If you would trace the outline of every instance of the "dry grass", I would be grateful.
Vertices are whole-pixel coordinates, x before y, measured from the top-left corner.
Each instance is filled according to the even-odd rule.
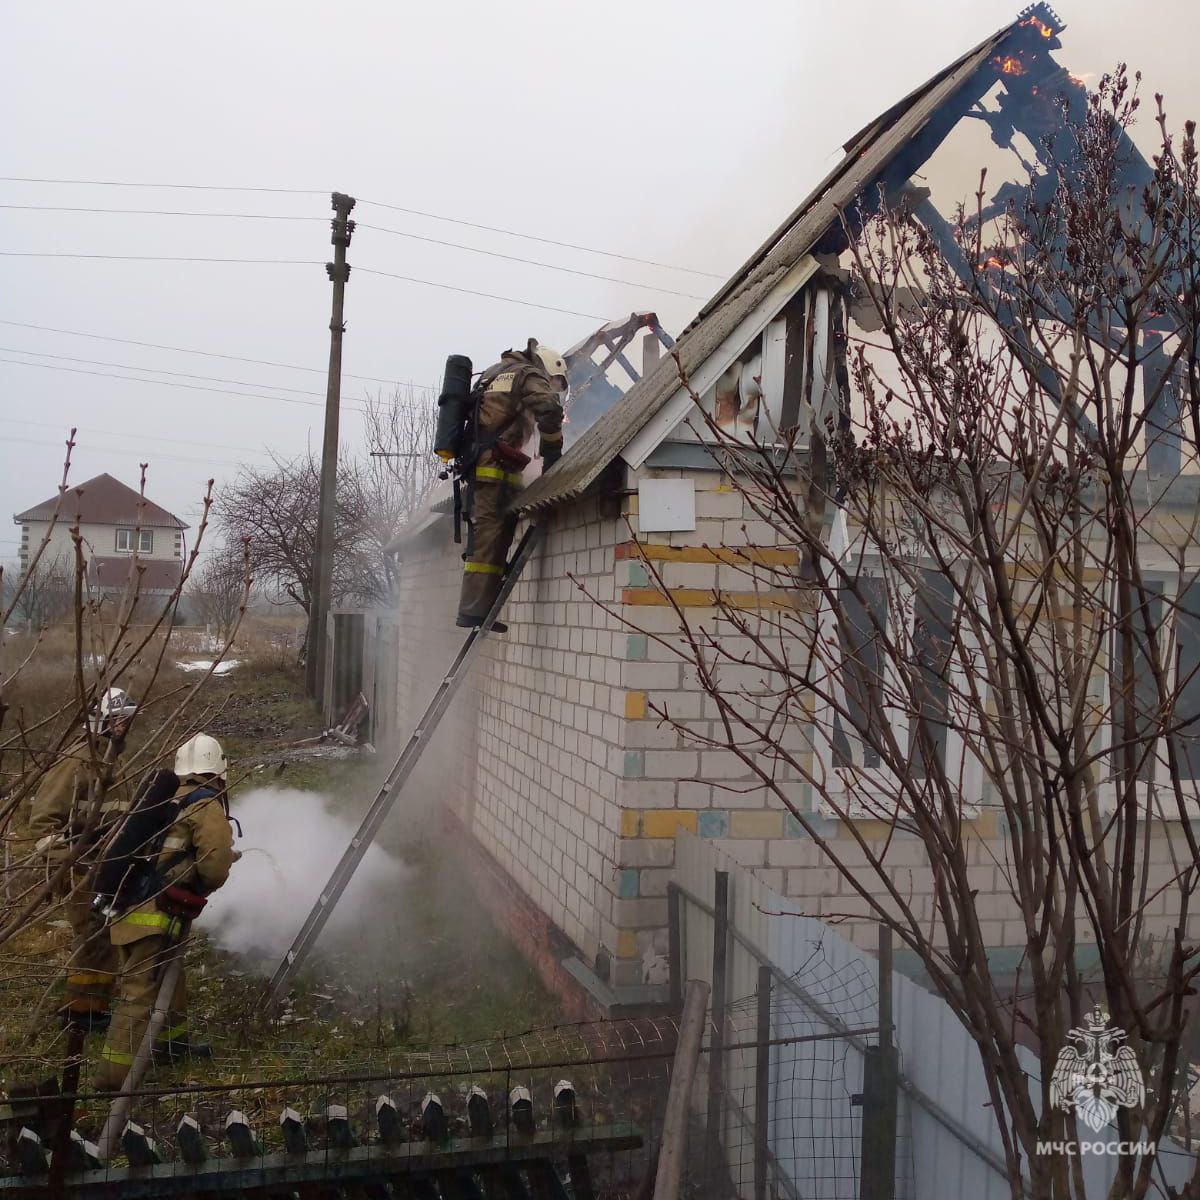
[[[393,846],[410,864],[391,909],[374,921],[370,954],[354,946],[326,945],[302,973],[286,1023],[263,1025],[259,1009],[263,964],[250,964],[210,943],[201,930],[187,953],[195,1028],[216,1049],[214,1060],[158,1069],[150,1082],[160,1084],[313,1074],[381,1061],[388,1052],[517,1032],[559,1020],[559,1006],[511,945],[463,895],[458,872],[442,860],[436,844]],[[273,764],[272,751],[320,728],[314,709],[303,697],[301,673],[272,665],[276,629],[255,627],[232,655],[243,662],[235,671],[206,683],[196,717],[217,732],[231,757],[234,774],[257,761],[270,765],[234,789],[234,811],[237,791],[263,782],[359,796],[372,790],[386,765],[380,761],[304,759]],[[0,1088],[60,1071],[65,1039],[46,1016],[55,1008],[71,937],[60,912],[49,911],[0,951]],[[83,1086],[91,1079],[99,1039],[89,1039]],[[29,694],[53,695],[51,682],[41,681]],[[164,687],[175,670],[173,666],[160,680]]]

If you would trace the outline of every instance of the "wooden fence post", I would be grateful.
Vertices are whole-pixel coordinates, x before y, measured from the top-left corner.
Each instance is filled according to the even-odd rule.
[[[653,1192],[653,1200],[678,1200],[687,1150],[687,1134],[690,1099],[703,1038],[709,987],[702,981],[693,980],[688,982],[676,1049],[672,1066],[670,1084],[664,1117],[662,1137]]]
[[[898,1090],[898,1057],[893,1037],[892,984],[892,944],[890,927],[882,924],[878,928],[879,946],[878,971],[878,1045],[866,1047],[864,1055],[863,1110],[861,1142],[860,1200],[894,1200]]]

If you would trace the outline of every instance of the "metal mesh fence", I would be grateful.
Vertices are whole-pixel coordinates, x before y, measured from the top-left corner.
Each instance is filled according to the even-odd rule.
[[[350,1194],[398,1194],[418,1181],[427,1200],[488,1193],[493,1184],[505,1195],[629,1198],[650,1194],[678,1033],[673,1016],[561,1025],[491,1041],[390,1054],[373,1064],[347,1061],[336,1075],[148,1088],[134,1096],[129,1115],[133,1130],[104,1165],[90,1159],[111,1098],[84,1093],[74,1107],[73,1140],[66,1140],[61,1100],[18,1103],[6,1128],[6,1186],[48,1187],[52,1157],[38,1157],[58,1145],[70,1182],[91,1195],[183,1194],[202,1180],[205,1191],[270,1190],[286,1181],[335,1182]],[[806,1005],[786,988],[774,987],[769,1002],[769,1036],[760,1040],[760,1005],[757,996],[731,1002],[721,1035],[710,1022],[693,1097],[685,1195],[698,1197],[755,1196],[755,1181],[765,1168],[769,1195],[855,1197],[858,1113],[847,1056],[848,1038],[818,1027]],[[715,1075],[720,1083],[719,1138],[708,1129],[709,1090]],[[768,1106],[760,1110],[762,1062],[769,1073]]]

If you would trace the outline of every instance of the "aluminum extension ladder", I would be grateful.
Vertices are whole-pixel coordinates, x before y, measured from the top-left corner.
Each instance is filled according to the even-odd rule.
[[[388,776],[376,795],[360,825],[267,987],[266,1000],[271,1005],[284,995],[292,977],[305,960],[404,786],[489,632],[532,555],[540,536],[539,526],[529,525],[506,572],[497,598],[482,624],[469,634]]]

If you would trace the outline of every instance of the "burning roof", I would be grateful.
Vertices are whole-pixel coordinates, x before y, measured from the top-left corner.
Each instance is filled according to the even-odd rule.
[[[691,375],[755,310],[804,256],[839,247],[825,244],[832,230],[840,232],[841,212],[891,173],[905,183],[976,100],[995,84],[995,74],[984,69],[997,57],[1017,53],[1015,47],[1033,36],[1050,45],[1063,25],[1047,4],[1037,4],[1023,11],[1016,21],[989,37],[888,110],[848,142],[844,159],[711,299],[680,338],[676,348],[685,371]],[[652,373],[635,385],[610,409],[605,420],[590,427],[555,468],[528,487],[521,497],[520,510],[526,513],[549,508],[580,497],[643,429],[652,423],[680,388],[675,359],[666,356]],[[1051,39],[1042,37],[1041,24],[1053,30]]]

